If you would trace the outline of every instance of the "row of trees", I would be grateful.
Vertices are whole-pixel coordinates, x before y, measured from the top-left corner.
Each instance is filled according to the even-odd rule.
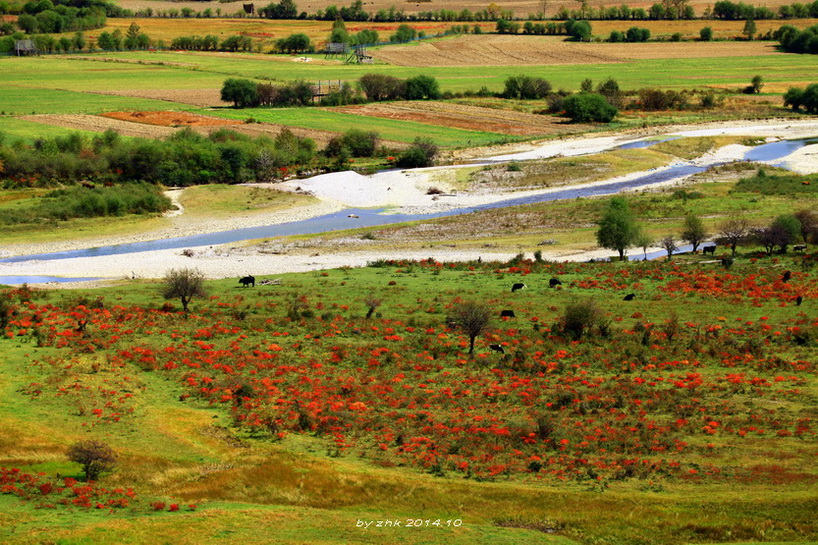
[[[398,78],[382,74],[366,74],[358,80],[357,89],[345,82],[321,98],[321,105],[339,105],[372,101],[397,100],[430,100],[442,98],[437,80],[430,76],[420,75],[405,79]],[[303,80],[298,80],[278,85],[253,82],[245,79],[230,78],[225,81],[221,90],[221,99],[226,102],[232,102],[236,108],[244,108],[262,106],[306,106],[313,102],[316,92],[313,86]]]
[[[305,11],[300,11],[293,0],[279,0],[257,10],[258,17],[273,19],[304,19],[387,22],[422,21],[455,22],[472,22],[506,20],[515,20],[514,12],[493,2],[484,9],[475,11],[464,9],[458,11],[446,9],[425,11],[409,14],[393,6],[373,13],[365,11],[361,0],[356,0],[349,5],[340,7],[333,5],[310,14]],[[149,6],[135,11],[122,8],[101,0],[48,0],[30,1],[26,3],[3,0],[0,4],[0,14],[13,14],[34,15],[48,10],[59,12],[59,7],[70,7],[76,9],[98,9],[107,16],[120,17],[180,17],[187,18],[235,16],[244,18],[250,16],[241,10],[229,15],[222,12],[221,8],[196,11],[189,7],[178,9],[155,10]],[[694,19],[698,16],[688,0],[663,0],[652,5],[648,8],[632,8],[627,5],[593,8],[587,0],[578,0],[581,4],[579,9],[571,10],[563,6],[550,18],[554,20],[585,19],[592,20],[620,20],[629,21]],[[722,19],[729,20],[752,19],[784,19],[818,17],[818,2],[781,5],[775,10],[765,7],[719,0],[712,8],[708,6],[701,15],[702,19]],[[529,14],[528,19],[543,20],[547,18],[543,10],[534,14]]]
[[[114,131],[108,131],[93,138],[88,138],[76,133],[68,136],[35,140],[31,146],[18,142],[0,143],[0,164],[4,165],[0,178],[7,187],[34,186],[46,187],[74,182],[89,181],[101,185],[143,181],[155,184],[170,184],[182,186],[215,183],[238,183],[252,180],[269,181],[280,178],[284,169],[296,165],[310,169],[318,157],[314,140],[296,137],[290,131],[283,131],[274,139],[267,137],[253,138],[233,131],[223,130],[204,136],[185,128],[165,140],[123,139]]]
[[[39,0],[13,4],[6,2],[0,2],[0,14],[7,13],[17,13],[16,27],[27,34],[42,33],[58,33],[99,28],[105,25],[109,7],[111,12],[116,13],[118,8],[105,2],[73,2],[57,0]],[[16,28],[9,22],[0,24],[0,34],[11,34]]]
[[[642,248],[645,253],[648,247],[660,245],[667,253],[669,259],[678,248],[677,242],[684,242],[692,246],[692,251],[696,252],[704,242],[714,235],[717,243],[731,249],[734,257],[738,246],[744,244],[760,244],[770,256],[775,250],[785,253],[790,245],[800,242],[806,244],[818,240],[818,215],[811,210],[802,210],[792,214],[783,214],[764,225],[755,225],[745,218],[740,217],[727,219],[719,225],[715,234],[709,231],[700,217],[692,213],[687,214],[684,219],[681,231],[677,235],[669,234],[657,241],[645,233],[637,223],[635,217],[624,197],[614,197],[609,202],[600,221],[596,235],[599,246],[619,253],[620,260],[624,260],[627,249],[633,247]]]
[[[818,54],[818,24],[800,31],[792,25],[785,25],[778,30],[773,36],[779,40],[782,49],[787,52],[796,53],[803,53]]]

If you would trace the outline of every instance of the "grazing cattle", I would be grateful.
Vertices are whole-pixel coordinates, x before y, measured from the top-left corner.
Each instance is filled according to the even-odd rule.
[[[514,292],[524,289],[527,287],[524,283],[514,283],[512,286],[511,291]]]
[[[515,318],[515,312],[512,310],[502,310],[500,316],[502,318]]]
[[[243,285],[243,287],[247,287],[250,286],[255,287],[255,278],[252,276],[246,276],[241,278],[240,278],[238,282],[239,283]]]
[[[798,251],[802,252],[806,250],[807,249],[807,245],[805,244],[801,244],[797,245],[794,245],[793,248],[794,251]]]
[[[789,281],[791,278],[791,272],[789,271],[785,271],[782,276],[782,278],[781,276],[782,282],[789,282]]]
[[[799,295],[796,299],[796,306],[801,306],[801,305],[803,301],[803,297]]]
[[[703,255],[705,255],[709,253],[714,255],[716,250],[716,245],[711,245],[709,246],[703,246],[702,251]]]
[[[635,299],[635,295],[634,293],[630,293],[623,298],[624,301],[631,301]]]
[[[549,286],[552,288],[555,288],[556,286],[560,286],[563,284],[562,283],[559,279],[555,278],[551,278],[549,282]]]
[[[491,351],[496,352],[503,354],[505,354],[505,351],[502,345],[498,344],[490,344],[489,347]]]

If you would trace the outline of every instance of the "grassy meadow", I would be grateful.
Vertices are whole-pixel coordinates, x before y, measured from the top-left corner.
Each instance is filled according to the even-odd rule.
[[[207,297],[194,298],[189,316],[179,312],[178,301],[162,301],[157,283],[137,282],[87,291],[4,290],[2,300],[14,310],[2,341],[0,420],[8,431],[0,449],[0,465],[53,482],[82,475],[64,456],[65,446],[81,438],[99,438],[116,448],[120,465],[95,486],[130,491],[127,505],[107,506],[108,496],[74,488],[46,493],[17,484],[14,492],[0,495],[3,543],[146,543],[218,543],[228,537],[254,543],[368,543],[402,541],[409,543],[618,543],[815,542],[815,433],[814,298],[818,293],[812,256],[763,257],[747,248],[729,271],[695,259],[621,264],[493,263],[454,264],[397,262],[364,268],[281,275],[281,286],[240,289],[233,279],[207,282]],[[516,319],[497,319],[478,337],[475,357],[467,355],[468,337],[446,325],[446,315],[462,300],[482,300],[496,317],[500,309],[515,309]],[[556,326],[568,305],[591,298],[606,326],[571,341]],[[357,522],[388,519],[441,521],[441,527],[361,529]],[[379,299],[376,315],[364,318],[370,297]],[[524,281],[529,289],[509,294],[511,283]],[[505,346],[505,356],[489,351],[490,342]],[[563,281],[559,289],[547,287],[553,276]],[[623,304],[623,293],[635,292],[636,300]],[[805,305],[795,307],[795,294],[805,295]],[[790,282],[779,279],[784,270],[794,271]]]

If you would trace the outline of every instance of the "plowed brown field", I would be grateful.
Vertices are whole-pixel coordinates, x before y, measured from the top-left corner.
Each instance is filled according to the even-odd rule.
[[[578,125],[569,125],[552,117],[512,111],[440,102],[405,102],[403,103],[374,103],[365,105],[341,107],[333,110],[358,115],[402,120],[463,129],[494,132],[518,136],[550,135],[562,132],[576,132]]]
[[[242,124],[238,121],[211,117],[193,114],[185,112],[167,111],[136,111],[132,112],[111,112],[100,114],[101,116],[124,121],[169,127],[180,127],[195,126],[199,127],[208,126],[222,126],[237,125]]]
[[[411,46],[387,46],[371,52],[376,59],[393,64],[407,66],[489,66],[595,64],[616,63],[642,59],[660,59],[774,55],[779,54],[771,42],[717,42],[713,43],[695,42],[651,42],[640,44],[589,43],[566,42],[560,37],[524,36],[505,36],[501,35],[483,36],[468,35],[452,39],[419,43]]]

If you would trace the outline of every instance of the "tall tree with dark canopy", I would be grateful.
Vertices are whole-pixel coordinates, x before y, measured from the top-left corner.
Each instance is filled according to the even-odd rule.
[[[697,216],[695,214],[689,213],[685,218],[681,235],[681,239],[692,245],[694,254],[696,252],[699,246],[704,240],[708,234],[701,219]]]
[[[633,245],[639,233],[638,226],[626,200],[621,197],[614,197],[609,202],[606,210],[600,222],[597,232],[597,241],[601,247],[617,251],[621,260],[625,261],[625,250]]]

